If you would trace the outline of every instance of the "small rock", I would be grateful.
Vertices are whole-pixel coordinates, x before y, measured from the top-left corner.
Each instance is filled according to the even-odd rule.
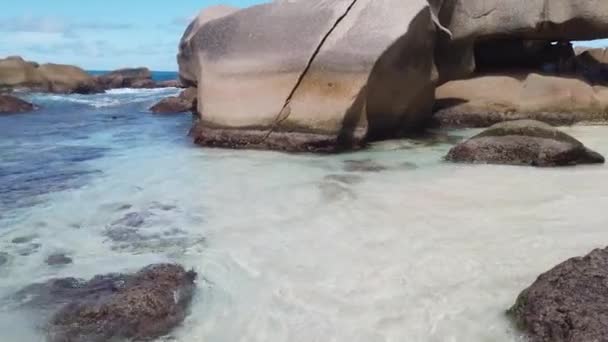
[[[7,95],[0,95],[0,113],[19,113],[30,112],[38,109],[38,107],[30,103],[13,96]]]
[[[68,304],[59,309],[50,320],[47,341],[52,342],[81,342],[127,340],[150,340],[167,334],[185,318],[195,287],[194,281],[197,274],[193,271],[186,271],[182,266],[171,264],[159,264],[149,266],[132,275],[118,275],[98,276],[87,282],[70,278],[60,287],[61,291],[53,291],[66,299]]]
[[[497,124],[451,149],[446,157],[446,160],[456,162],[539,166],[543,167],[556,166],[564,166],[580,164],[604,163],[604,157],[597,153],[587,148],[579,141],[547,124],[532,120],[516,120]]]
[[[528,288],[521,293],[513,307],[508,311],[508,315],[513,319],[517,326],[527,334],[530,342],[577,342],[606,341],[608,334],[608,275],[608,249],[598,249],[583,257],[574,258],[566,261],[543,274]]]
[[[65,265],[70,264],[74,261],[73,260],[72,258],[68,257],[64,254],[54,254],[49,256],[46,260],[47,265],[53,266],[60,265]]]

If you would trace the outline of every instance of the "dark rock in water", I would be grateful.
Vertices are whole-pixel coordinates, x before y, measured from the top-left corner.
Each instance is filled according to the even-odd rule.
[[[32,308],[57,309],[48,323],[47,342],[95,342],[125,340],[149,340],[165,335],[182,322],[185,317],[194,292],[196,273],[192,271],[187,271],[181,266],[173,264],[158,264],[146,267],[134,274],[114,274],[97,276],[88,281],[70,278],[52,280],[44,284],[32,285],[17,293],[16,298],[27,299],[26,306]]]
[[[149,109],[154,113],[164,114],[173,113],[192,112],[196,111],[197,97],[197,88],[188,88],[180,93],[179,96],[175,97],[174,96],[163,99],[152,107]]]
[[[532,285],[521,293],[513,307],[508,311],[508,315],[514,320],[518,327],[528,335],[530,342],[578,342],[607,341],[608,335],[608,281],[608,249],[598,249],[583,257],[574,258],[566,261],[540,276]]]
[[[38,109],[38,107],[30,103],[13,96],[7,95],[0,95],[0,114],[7,113],[19,113],[30,112]]]
[[[71,263],[73,262],[72,258],[69,257],[64,254],[54,254],[50,256],[46,259],[46,263],[51,266],[72,264]]]
[[[107,74],[103,75],[97,77],[97,81],[104,89],[127,88],[154,88],[155,86],[154,82],[152,79],[152,74],[150,70],[146,68],[132,68],[128,69],[121,69],[113,71]]]
[[[604,157],[597,153],[587,148],[580,142],[574,138],[542,122],[530,120],[516,120],[497,124],[451,149],[446,157],[447,161],[470,163],[502,164],[540,166],[544,167],[555,166],[564,166],[580,164],[604,163]]]
[[[163,81],[157,82],[156,86],[159,88],[182,88],[184,87],[182,83],[178,80],[166,80],[168,81]]]
[[[25,236],[14,238],[11,242],[15,244],[22,244],[30,242],[37,238],[37,236],[35,235],[31,235],[29,236]]]
[[[382,171],[387,170],[387,167],[376,162],[370,159],[366,159],[364,160],[346,160],[344,163],[344,170],[348,172],[378,172]]]

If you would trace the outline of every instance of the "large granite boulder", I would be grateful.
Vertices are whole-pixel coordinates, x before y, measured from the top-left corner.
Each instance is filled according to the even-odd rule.
[[[584,80],[573,76],[565,77],[522,72],[518,73],[509,73],[476,75],[474,78],[449,82],[436,89],[436,104],[434,118],[441,126],[456,127],[486,127],[499,122],[520,119],[535,119],[555,125],[568,125],[581,122],[591,123],[608,121],[608,87],[591,85]]]
[[[150,108],[150,112],[161,114],[177,113],[190,112],[195,112],[196,110],[197,88],[191,87],[184,90],[177,96],[173,96],[165,98]]]
[[[492,51],[494,45],[508,50],[511,45],[531,55],[537,67],[565,70],[573,56],[573,48],[565,42],[554,45],[548,42],[608,37],[608,3],[600,0],[585,1],[457,0],[321,0],[299,1],[277,1],[240,10],[215,7],[203,13],[192,22],[182,37],[178,58],[181,79],[185,84],[198,85],[200,119],[192,131],[197,142],[204,145],[229,147],[266,148],[299,151],[327,151],[358,146],[361,141],[398,137],[419,130],[431,117],[435,86],[450,80],[464,77],[476,70],[475,47],[492,40],[478,56],[485,57],[480,62],[501,65],[504,54]],[[519,60],[512,62],[507,60],[505,65],[527,63],[518,53],[505,56]],[[519,42],[541,40],[541,44]]]
[[[604,163],[604,157],[597,153],[587,148],[580,142],[574,138],[542,122],[530,120],[519,120],[500,123],[493,126],[479,134],[459,144],[450,150],[445,160],[463,163],[474,163],[524,165],[545,167],[554,166],[566,166],[580,164]]]
[[[0,88],[10,89],[19,88],[23,88],[35,91],[58,93],[94,93],[104,91],[97,84],[94,77],[91,76],[82,69],[75,66],[56,64],[40,64],[26,61],[20,57],[9,57],[5,59],[0,59]]]
[[[528,288],[521,293],[515,304],[508,312],[519,328],[527,334],[529,342],[594,342],[606,341],[608,337],[608,274],[608,249],[597,249],[586,256],[570,259],[543,274]]]
[[[338,148],[357,146],[365,135],[375,138],[392,137],[420,125],[427,119],[433,103],[435,72],[433,53],[436,30],[431,8],[425,0],[400,1],[394,0],[311,0],[307,1],[281,1],[250,7],[199,25],[196,20],[188,29],[180,45],[179,63],[181,78],[198,84],[200,120],[193,131],[196,142],[203,145],[242,148],[269,148],[296,151],[332,151]]]
[[[37,109],[38,107],[26,101],[20,99],[16,97],[9,95],[0,95],[0,114],[6,114],[21,113],[33,111]]]
[[[71,278],[55,279],[43,284],[34,284],[20,291],[15,297],[28,308],[54,311],[48,324],[47,341],[52,342],[95,342],[125,340],[149,340],[165,335],[182,322],[186,315],[193,295],[196,273],[174,264],[158,264],[148,266],[133,274],[113,274],[97,276],[88,281]]]

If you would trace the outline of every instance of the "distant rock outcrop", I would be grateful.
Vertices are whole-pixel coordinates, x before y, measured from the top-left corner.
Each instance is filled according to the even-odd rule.
[[[21,113],[33,111],[37,109],[38,107],[30,103],[13,96],[9,95],[4,95],[0,94],[0,114],[4,114]]]
[[[95,78],[76,66],[56,64],[45,64],[41,65],[34,62],[29,62],[20,57],[9,57],[4,59],[0,59],[0,88],[9,89],[21,88],[35,91],[57,93],[95,93],[103,91],[96,82]]]
[[[104,89],[127,88],[155,88],[156,84],[152,79],[152,72],[147,68],[142,67],[140,68],[129,68],[116,70],[97,77],[97,81]]]
[[[47,342],[84,342],[126,340],[149,340],[165,335],[182,322],[185,317],[195,289],[194,281],[197,274],[193,271],[186,271],[182,266],[171,264],[158,264],[146,267],[134,274],[113,274],[97,276],[88,281],[71,278],[55,279],[43,284],[34,284],[16,293],[16,298],[29,308],[55,311],[48,324]]]
[[[566,261],[543,274],[528,288],[520,294],[515,304],[508,312],[519,328],[526,332],[529,342],[577,342],[606,341],[608,334],[608,266],[608,249],[598,249],[583,257],[574,258]]]
[[[480,163],[537,166],[543,167],[558,166],[566,166],[580,164],[604,163],[604,157],[597,153],[587,148],[580,142],[574,138],[544,123],[531,120],[518,120],[505,122],[494,125],[481,133],[459,144],[450,150],[446,158],[449,161],[465,163]]]

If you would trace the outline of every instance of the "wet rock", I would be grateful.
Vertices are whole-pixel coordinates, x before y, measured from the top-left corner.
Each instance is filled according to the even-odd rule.
[[[508,315],[514,320],[518,327],[528,335],[530,342],[577,342],[606,341],[608,334],[608,275],[608,249],[597,249],[586,256],[570,259],[543,274],[528,288],[521,293],[513,307],[508,311]]]
[[[174,113],[191,112],[195,112],[197,103],[197,88],[188,88],[180,93],[177,97],[174,96],[163,99],[152,107],[150,109],[153,113],[164,114]]]
[[[93,342],[127,340],[149,340],[167,334],[185,318],[195,287],[194,281],[197,274],[193,271],[187,271],[181,266],[173,264],[157,264],[146,267],[134,274],[113,274],[97,276],[88,281],[74,278],[55,279],[43,284],[34,284],[18,292],[14,297],[23,301],[22,305],[34,309],[50,310],[54,312],[48,323],[47,342]]]
[[[38,109],[38,107],[30,103],[13,96],[7,95],[0,95],[0,114],[7,113],[19,113],[30,112]]]
[[[73,261],[73,259],[69,257],[64,254],[54,254],[49,256],[46,260],[46,264],[51,266],[64,265],[71,264]]]
[[[348,160],[344,161],[344,170],[348,172],[380,172],[388,169],[387,167],[376,162],[370,159],[363,160]]]
[[[342,183],[326,181],[320,184],[320,188],[323,199],[330,202],[342,200],[352,200],[356,199],[355,193],[346,185]]]
[[[587,148],[578,140],[544,123],[531,120],[519,120],[496,124],[485,131],[458,145],[451,149],[446,157],[448,161],[468,163],[481,163],[538,166],[546,167],[553,166],[562,166],[582,164],[604,163],[604,157],[597,153]]]

